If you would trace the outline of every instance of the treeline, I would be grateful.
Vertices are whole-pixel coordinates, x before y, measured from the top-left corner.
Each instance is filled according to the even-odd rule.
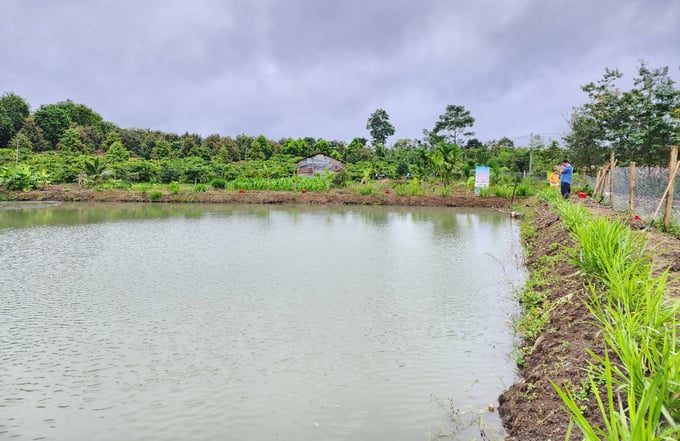
[[[0,99],[0,146],[7,147],[0,156],[0,164],[11,164],[15,149],[19,151],[21,161],[36,170],[47,170],[53,183],[75,182],[89,158],[101,157],[117,179],[129,182],[170,182],[207,183],[214,179],[232,180],[241,177],[287,177],[295,173],[295,162],[301,158],[321,152],[347,163],[347,179],[356,180],[377,175],[396,179],[410,176],[439,179],[447,183],[470,176],[478,164],[490,165],[495,175],[499,176],[506,172],[530,172],[542,176],[561,160],[564,153],[556,141],[545,146],[541,137],[532,137],[529,147],[516,147],[511,139],[504,138],[483,143],[474,137],[471,129],[475,120],[463,106],[449,105],[435,123],[432,131],[424,130],[424,139],[401,139],[386,147],[387,139],[395,132],[386,111],[378,109],[369,117],[366,128],[372,138],[355,137],[351,142],[308,137],[271,140],[262,135],[252,136],[241,134],[234,137],[214,134],[208,136],[186,133],[181,135],[146,129],[118,127],[87,106],[69,100],[41,106],[32,113],[26,99],[7,91]]]

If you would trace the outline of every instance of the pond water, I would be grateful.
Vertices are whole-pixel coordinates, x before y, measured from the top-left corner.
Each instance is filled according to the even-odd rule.
[[[440,435],[455,439],[479,438],[479,423],[487,434],[500,433],[497,413],[482,412],[515,378],[510,320],[516,308],[512,290],[521,283],[519,227],[506,216],[483,210],[444,208],[268,207],[140,204],[114,205],[62,204],[39,206],[4,203],[0,208],[0,439],[111,440],[428,440]]]

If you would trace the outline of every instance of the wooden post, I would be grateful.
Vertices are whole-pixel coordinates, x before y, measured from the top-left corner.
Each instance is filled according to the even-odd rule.
[[[663,220],[664,227],[669,228],[671,222],[672,216],[672,212],[674,189],[674,185],[671,185],[668,191],[666,200],[665,209]],[[678,158],[678,145],[672,145],[671,150],[669,164],[669,183],[673,182],[674,176],[677,168],[676,166]]]
[[[636,163],[631,161],[630,166],[630,173],[629,196],[629,213],[632,218],[635,214],[635,186],[636,178],[635,174],[636,168],[635,170]]]
[[[614,190],[614,178],[616,162],[615,157],[615,153],[614,149],[612,149],[610,155],[610,176],[609,185],[610,195],[609,200],[613,208]]]
[[[593,196],[596,196],[600,181],[600,177],[602,170],[598,169],[597,171],[595,185],[593,192]]]

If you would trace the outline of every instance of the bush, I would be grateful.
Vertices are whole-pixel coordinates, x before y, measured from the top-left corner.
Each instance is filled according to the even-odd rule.
[[[207,188],[205,184],[196,184],[193,189],[193,192],[197,193],[201,192],[206,192],[207,190]]]
[[[349,176],[344,171],[340,171],[342,172],[335,173],[331,175],[331,183],[334,189],[335,188],[342,188],[346,186],[349,179]]]
[[[226,180],[220,178],[216,178],[211,181],[211,186],[216,189],[225,189],[227,184],[226,185]]]
[[[162,196],[162,192],[158,190],[154,190],[149,193],[148,196],[149,201],[154,202],[156,202],[160,200]]]

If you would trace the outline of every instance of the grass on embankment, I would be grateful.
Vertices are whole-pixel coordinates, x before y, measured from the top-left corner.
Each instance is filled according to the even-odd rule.
[[[588,308],[595,320],[605,344],[604,357],[592,353],[589,382],[604,422],[603,427],[593,426],[587,419],[572,392],[552,382],[571,417],[571,424],[577,424],[586,440],[628,440],[632,441],[675,440],[680,439],[680,346],[678,342],[678,315],[680,304],[667,302],[664,297],[669,272],[654,277],[651,256],[645,251],[646,239],[643,232],[633,231],[621,222],[592,217],[582,205],[562,200],[551,192],[541,195],[550,202],[576,243],[573,262],[591,281]],[[602,385],[604,393],[599,392]]]

